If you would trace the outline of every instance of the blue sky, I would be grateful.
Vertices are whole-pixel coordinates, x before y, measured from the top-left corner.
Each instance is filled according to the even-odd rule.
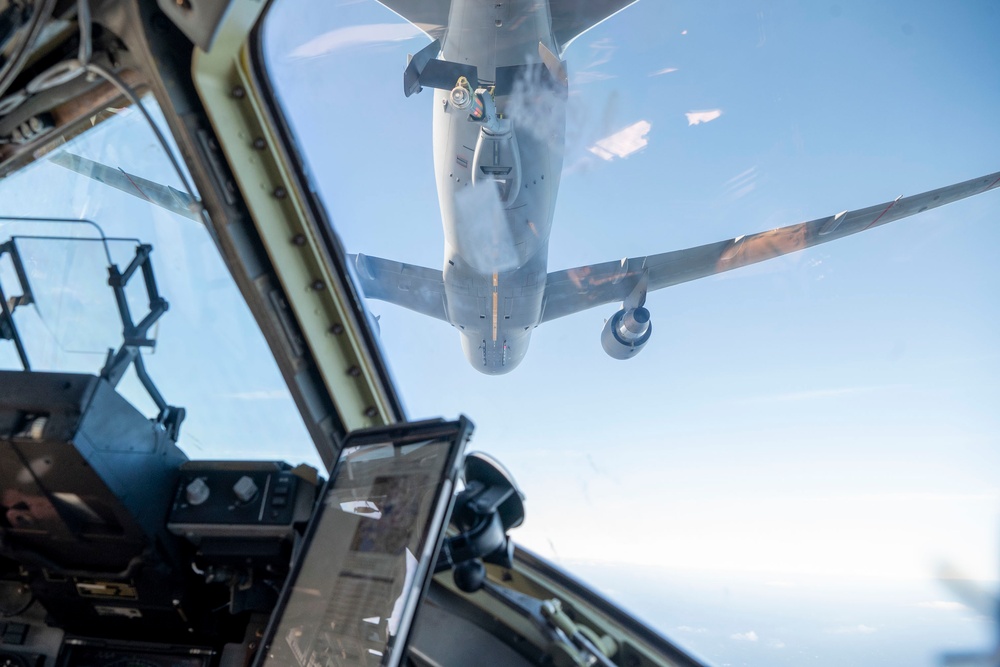
[[[515,537],[570,569],[596,563],[656,566],[664,572],[729,571],[931,580],[938,562],[951,561],[970,576],[996,579],[998,562],[998,394],[997,309],[1000,196],[993,192],[803,253],[650,295],[655,333],[644,351],[629,363],[606,358],[597,339],[610,306],[540,326],[523,365],[506,377],[484,377],[468,366],[450,327],[375,301],[382,341],[412,417],[468,413],[478,425],[474,446],[492,451],[509,466],[527,491],[528,520]],[[566,163],[550,246],[549,270],[692,246],[891,200],[1000,169],[1000,90],[998,86],[1000,7],[990,2],[943,3],[640,2],[580,38],[567,50],[571,90]],[[307,26],[296,20],[305,4],[288,0],[264,37],[271,69],[320,191],[348,250],[439,268],[443,242],[432,172],[429,95],[403,98],[400,83],[405,57],[427,43],[377,4],[323,3]],[[624,158],[603,159],[589,149],[602,139],[638,125],[646,145]],[[934,585],[922,589],[949,601],[947,591]]]

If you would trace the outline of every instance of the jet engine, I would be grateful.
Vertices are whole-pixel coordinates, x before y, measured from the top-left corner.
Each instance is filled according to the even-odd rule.
[[[649,312],[645,307],[638,307],[619,310],[614,316],[607,321],[601,336],[601,344],[608,355],[615,359],[622,360],[630,358],[639,352],[649,339],[652,331]]]

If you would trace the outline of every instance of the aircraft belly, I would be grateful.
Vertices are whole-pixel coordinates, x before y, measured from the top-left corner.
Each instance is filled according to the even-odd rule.
[[[455,253],[447,258],[443,272],[449,321],[460,330],[467,359],[479,370],[489,373],[503,373],[512,370],[527,351],[531,331],[539,323],[545,286],[546,267],[545,258],[547,253],[541,252],[536,260],[519,270],[482,275]]]
[[[445,225],[446,240],[452,245],[456,245],[454,239],[448,239],[449,232],[454,233],[456,212],[456,196],[464,189],[472,186],[472,169],[476,143],[480,129],[478,124],[467,120],[467,114],[452,113],[445,108],[449,95],[449,91],[435,90],[433,125],[433,152],[440,207]]]
[[[446,246],[443,275],[448,319],[460,331],[467,358],[477,369],[491,374],[512,371],[526,352],[532,329],[539,324],[546,281],[547,247],[562,167],[565,138],[565,90],[555,86],[543,66],[539,44],[551,52],[559,52],[552,31],[548,3],[535,0],[508,0],[502,4],[474,0],[453,0],[439,58],[475,67],[480,85],[489,89],[485,106],[494,110],[477,120],[470,119],[470,108],[455,108],[449,89],[434,89],[433,126],[434,164]]]
[[[551,51],[556,52],[558,47],[552,34],[548,3],[539,3],[534,0],[507,0],[503,3],[485,2],[478,0],[453,0],[451,7],[447,32],[442,44],[442,55],[444,59],[477,66],[481,81],[494,81],[497,67],[539,62],[538,43],[542,43]]]
[[[521,259],[527,260],[527,256],[534,255],[542,244],[547,243],[551,228],[562,169],[564,137],[561,133],[553,138],[536,136],[531,130],[518,127],[515,120],[515,125],[518,129],[522,171],[520,190],[517,197],[506,210],[515,244],[522,244],[525,249]]]
[[[507,194],[507,201],[502,201],[500,188],[489,181],[473,182],[477,143],[481,130],[480,124],[468,120],[466,112],[446,110],[447,91],[436,91],[434,129],[434,154],[439,200],[446,243],[481,273],[512,270],[529,262],[547,241],[551,228],[563,159],[563,123],[542,133],[529,126],[521,130],[515,119],[514,130],[518,135],[519,169],[517,191]]]
[[[453,107],[448,89],[434,89],[433,147],[436,179],[446,243],[482,274],[512,270],[527,264],[546,242],[549,234],[562,165],[565,136],[565,97],[542,81],[537,69],[519,70],[510,92],[495,98],[497,116],[508,130],[498,134],[496,124],[470,120],[469,110]],[[552,33],[548,3],[526,0],[492,3],[479,0],[453,0],[440,58],[476,66],[480,82],[487,86],[496,79],[496,68],[541,64],[540,43],[550,50],[558,49]]]
[[[530,279],[534,284],[525,284],[528,279],[523,272],[501,273],[484,276],[477,274],[471,278],[455,275],[454,271],[445,271],[445,288],[448,320],[462,331],[478,332],[489,338],[499,337],[503,331],[510,330],[516,331],[534,328],[539,322],[545,286],[544,276],[540,279],[533,275]]]

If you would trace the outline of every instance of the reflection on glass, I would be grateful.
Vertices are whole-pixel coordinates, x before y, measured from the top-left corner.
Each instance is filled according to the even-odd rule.
[[[265,341],[206,228],[189,214],[177,173],[140,112],[128,106],[105,110],[94,116],[92,127],[65,140],[35,162],[0,181],[0,244],[13,239],[35,295],[34,302],[17,308],[14,317],[33,369],[98,374],[109,351],[122,345],[122,324],[107,275],[111,262],[124,271],[140,243],[152,246],[150,258],[159,293],[170,306],[147,334],[157,343],[143,352],[146,369],[167,403],[187,409],[178,444],[192,458],[237,459],[257,458],[322,465]],[[119,392],[149,417],[159,412],[131,368],[118,386]],[[125,300],[136,324],[151,309],[140,271],[125,285]],[[9,256],[0,257],[0,279],[8,297],[21,291]],[[0,368],[19,370],[22,366],[13,343],[0,339]],[[164,122],[153,98],[142,100],[159,125]],[[108,236],[107,249],[97,238]],[[162,185],[161,198],[153,191]]]
[[[423,584],[441,526],[444,506],[449,502],[453,482],[447,479],[454,455],[451,442],[429,441],[417,447],[367,446],[345,450],[324,499],[324,510],[314,525],[306,557],[291,587],[288,601],[272,639],[265,667],[330,667],[396,664],[401,656],[390,657],[397,636],[404,633]]]
[[[43,221],[7,221],[3,229],[11,232],[11,242],[24,267],[29,288],[33,296],[33,308],[16,309],[15,320],[23,338],[30,342],[32,367],[38,370],[58,368],[60,355],[95,354],[101,357],[121,343],[122,327],[113,292],[107,284],[109,260],[121,266],[127,266],[136,248],[137,240],[109,239],[49,235],[43,236],[25,235],[39,232]],[[9,271],[0,273],[5,293],[17,282]],[[141,315],[149,302],[133,298],[130,304],[133,313]],[[53,223],[60,228],[71,227],[66,223]]]

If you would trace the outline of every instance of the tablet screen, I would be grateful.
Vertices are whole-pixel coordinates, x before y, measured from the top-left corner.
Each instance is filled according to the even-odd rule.
[[[280,619],[270,627],[265,667],[304,667],[377,666],[398,664],[415,608],[429,578],[450,509],[464,438],[452,436],[405,442],[378,442],[345,446],[307,534],[307,547],[297,569],[291,575],[279,603]]]

